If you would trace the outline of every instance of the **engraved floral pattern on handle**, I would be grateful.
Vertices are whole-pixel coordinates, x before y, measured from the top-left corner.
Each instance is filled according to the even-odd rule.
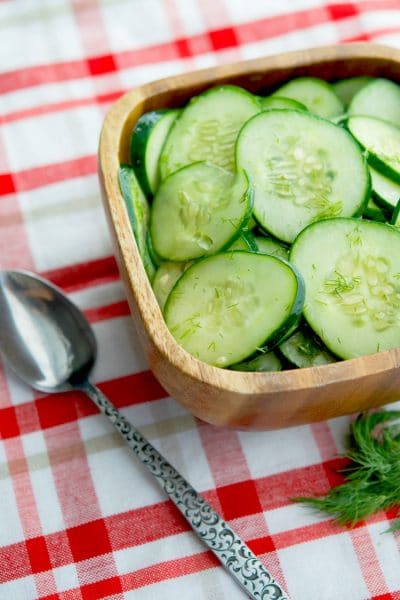
[[[259,600],[290,600],[287,595],[246,545],[211,507],[177,471],[111,403],[98,388],[87,381],[81,388],[111,421],[116,429],[135,453],[157,479],[160,485],[175,504],[197,534],[212,551],[250,597]]]

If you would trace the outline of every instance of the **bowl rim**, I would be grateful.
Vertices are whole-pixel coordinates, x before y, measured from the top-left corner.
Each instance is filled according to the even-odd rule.
[[[220,368],[207,364],[192,356],[177,343],[167,327],[143,265],[136,242],[132,234],[127,210],[118,184],[118,167],[126,157],[123,141],[138,117],[132,117],[135,110],[141,110],[149,99],[187,88],[191,86],[210,87],[232,78],[271,71],[267,63],[273,59],[274,70],[304,67],[341,60],[362,59],[382,59],[400,66],[400,50],[383,45],[364,42],[339,45],[331,45],[282,53],[183,73],[144,84],[122,95],[108,110],[104,119],[100,136],[98,156],[99,174],[104,193],[106,206],[114,231],[120,258],[123,262],[129,285],[146,331],[162,357],[190,378],[225,391],[233,391],[239,394],[260,396],[267,393],[305,390],[329,384],[354,380],[355,372],[366,376],[382,374],[398,366],[400,359],[400,348],[393,349],[325,365],[273,372],[238,372]]]

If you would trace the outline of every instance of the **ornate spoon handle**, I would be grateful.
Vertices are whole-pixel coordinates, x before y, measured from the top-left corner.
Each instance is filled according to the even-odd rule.
[[[247,546],[222,519],[214,510],[175,469],[146,439],[113,405],[102,393],[98,388],[88,382],[80,387],[110,420],[118,432],[124,439],[137,456],[157,479],[160,485],[175,504],[197,534],[214,553],[223,565],[245,591],[249,597],[258,600],[290,600],[287,595]]]

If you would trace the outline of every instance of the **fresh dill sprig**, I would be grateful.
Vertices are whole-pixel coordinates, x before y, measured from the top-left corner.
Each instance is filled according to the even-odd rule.
[[[293,498],[293,501],[305,503],[334,516],[336,521],[340,524],[353,526],[358,522],[378,511],[398,507],[400,516],[400,411],[391,411],[361,413],[350,427],[350,446],[345,455],[352,463],[342,471],[345,475],[345,482],[331,489],[326,496],[314,498],[306,497]],[[398,519],[388,531],[400,530],[400,519]]]

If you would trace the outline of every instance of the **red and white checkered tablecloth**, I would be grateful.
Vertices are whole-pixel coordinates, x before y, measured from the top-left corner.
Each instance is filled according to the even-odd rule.
[[[198,421],[166,394],[148,370],[134,331],[116,266],[100,200],[96,156],[100,125],[109,105],[124,92],[144,82],[178,72],[293,49],[365,39],[400,47],[400,0],[360,0],[355,2],[310,0],[19,0],[0,2],[0,266],[24,268],[40,273],[62,288],[84,310],[94,329],[100,349],[93,380],[213,505],[250,546],[295,600],[400,600],[400,537],[384,533],[395,513],[382,512],[352,530],[336,526],[331,519],[289,501],[290,496],[324,493],[334,485],[350,417],[280,431],[247,433],[218,428]],[[237,600],[245,596],[198,540],[177,511],[87,398],[75,393],[51,397],[31,391],[7,372],[0,370],[0,600],[61,599],[144,599]]]

